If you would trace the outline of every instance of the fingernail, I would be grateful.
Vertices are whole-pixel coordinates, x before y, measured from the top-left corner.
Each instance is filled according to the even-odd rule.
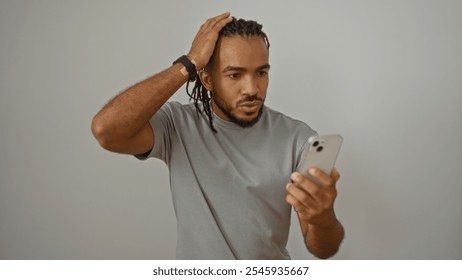
[[[300,176],[301,175],[297,172],[295,172],[291,174],[291,179],[293,180],[297,180]]]
[[[311,168],[310,170],[309,168],[309,172],[311,175],[315,175],[317,172],[316,168]]]
[[[290,185],[290,184],[289,182],[286,186],[286,190],[288,190],[288,189]]]

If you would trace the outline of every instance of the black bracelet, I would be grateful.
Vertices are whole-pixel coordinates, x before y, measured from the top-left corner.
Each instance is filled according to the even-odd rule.
[[[197,75],[197,71],[195,66],[189,59],[186,55],[183,55],[173,62],[173,64],[175,64],[179,62],[183,64],[189,74],[189,79],[190,81],[194,81],[195,80]]]

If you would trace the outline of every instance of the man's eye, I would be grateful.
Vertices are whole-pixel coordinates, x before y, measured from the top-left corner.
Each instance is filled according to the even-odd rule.
[[[228,77],[230,77],[232,79],[236,79],[240,77],[240,73],[231,73],[233,74],[229,74]]]
[[[268,72],[266,71],[260,71],[256,74],[259,76],[264,76],[268,75]]]

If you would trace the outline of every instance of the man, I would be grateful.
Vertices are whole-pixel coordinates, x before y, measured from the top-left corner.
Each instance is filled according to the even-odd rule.
[[[316,133],[304,123],[292,119],[263,105],[268,84],[269,60],[269,40],[255,21],[236,20],[226,13],[207,20],[198,31],[187,56],[183,56],[167,69],[131,87],[114,98],[93,118],[92,131],[102,147],[110,151],[135,155],[139,158],[155,157],[163,160],[169,166],[171,187],[178,228],[177,259],[290,259],[286,247],[290,225],[291,205],[296,209],[302,232],[308,251],[320,258],[328,258],[336,253],[344,236],[343,227],[336,218],[333,206],[336,195],[336,183],[340,175],[334,168],[332,174],[326,174],[317,169],[310,171],[320,181],[315,183],[295,171],[308,138]],[[190,96],[195,100],[194,104],[183,105],[167,101],[186,81],[195,79],[196,83]]]

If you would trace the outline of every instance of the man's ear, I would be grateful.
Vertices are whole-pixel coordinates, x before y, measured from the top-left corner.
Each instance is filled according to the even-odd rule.
[[[210,74],[205,68],[199,72],[199,77],[203,86],[209,91],[213,91],[212,79]]]

